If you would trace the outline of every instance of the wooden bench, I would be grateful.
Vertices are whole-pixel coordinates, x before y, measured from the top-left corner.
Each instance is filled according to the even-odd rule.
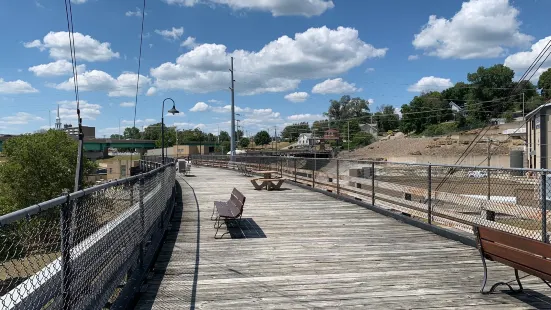
[[[551,287],[548,281],[551,281],[551,245],[540,241],[523,237],[506,232],[484,227],[475,227],[474,229],[477,237],[478,245],[484,268],[484,278],[480,292],[483,294],[490,294],[500,285],[507,285],[512,292],[523,292],[523,287],[518,274],[518,270],[540,278],[546,284]],[[515,291],[508,283],[502,282],[495,283],[487,293],[484,290],[487,280],[487,272],[486,259],[498,262],[514,268],[515,276],[519,289]]]
[[[252,183],[256,190],[262,190],[264,187],[268,190],[279,190],[284,182],[284,179],[280,178],[265,179],[263,178],[254,178],[256,179],[251,179],[251,183]],[[258,182],[262,182],[259,185]]]
[[[217,239],[217,233],[222,225],[222,221],[228,227],[227,221],[231,221],[237,224],[239,228],[239,222],[241,218],[246,197],[234,187],[229,200],[225,202],[221,201],[215,201],[214,204],[213,211],[211,215],[211,220],[215,221],[214,227],[216,230],[214,238]],[[220,236],[221,239],[227,232]],[[217,216],[213,217],[216,211]]]

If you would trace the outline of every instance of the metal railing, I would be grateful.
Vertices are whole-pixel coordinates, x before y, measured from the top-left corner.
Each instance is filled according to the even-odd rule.
[[[375,206],[416,218],[431,224],[471,233],[473,226],[487,226],[529,238],[549,242],[551,219],[548,203],[551,198],[551,170],[522,169],[421,164],[316,158],[252,156],[236,156],[235,162],[230,162],[229,156],[193,156],[194,164],[226,168],[237,169],[236,163],[246,164],[251,170],[275,170],[279,172],[279,176],[291,181],[369,203]]]
[[[140,165],[145,172],[135,176],[106,183],[52,199],[0,217],[0,309],[79,309],[124,308],[131,302],[140,285],[165,233],[175,202],[175,165],[173,159],[167,159],[165,166],[150,160],[141,160]]]

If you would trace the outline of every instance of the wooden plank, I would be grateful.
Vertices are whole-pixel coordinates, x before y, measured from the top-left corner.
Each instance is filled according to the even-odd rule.
[[[254,191],[247,178],[235,171],[198,166],[194,170],[195,178],[185,178],[190,186],[181,180],[184,205],[183,210],[177,210],[168,235],[147,285],[137,304],[136,309],[231,309],[278,309],[347,308],[374,309],[421,308],[516,309],[545,308],[537,298],[518,299],[505,294],[482,295],[477,292],[484,271],[477,250],[375,213],[358,206],[294,186],[291,182],[286,182],[284,191]],[[246,238],[227,238],[215,241],[210,217],[214,200],[225,200],[235,186],[247,199],[243,217],[245,229],[241,232]],[[511,280],[511,269],[505,265],[489,262],[491,281]],[[526,278],[525,287],[546,294],[545,287],[534,278]],[[385,207],[407,211],[413,208],[381,200]],[[319,184],[316,178],[316,187],[331,189],[332,183]],[[291,169],[291,175],[282,174],[288,179],[295,179]],[[311,182],[311,176],[303,181]]]
[[[520,265],[522,265],[539,272],[547,274],[547,278],[551,277],[551,261],[534,255],[528,252],[523,251],[510,247],[505,246],[501,244],[492,242],[487,240],[481,240],[481,244],[485,254],[487,253],[493,256],[498,256],[506,260],[510,261],[515,262]]]
[[[481,238],[490,241],[503,244],[504,245],[520,249],[524,251],[530,252],[545,257],[551,257],[551,245],[542,242],[512,234],[485,227],[479,227],[478,229]],[[548,262],[551,264],[551,261]]]

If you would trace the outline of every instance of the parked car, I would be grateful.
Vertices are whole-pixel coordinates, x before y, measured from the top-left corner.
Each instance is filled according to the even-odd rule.
[[[469,171],[467,176],[470,178],[484,178],[488,177],[488,175],[486,171],[478,170],[474,171]]]

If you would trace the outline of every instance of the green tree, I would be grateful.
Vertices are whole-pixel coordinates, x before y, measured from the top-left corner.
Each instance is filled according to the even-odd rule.
[[[229,133],[225,131],[221,131],[219,135],[219,138],[220,142],[226,141],[230,141],[231,139]]]
[[[161,123],[158,123],[150,125],[144,129],[143,138],[147,140],[159,140],[161,136]],[[165,128],[166,130],[166,126],[165,124]]]
[[[300,122],[302,123],[298,123],[286,126],[281,133],[282,138],[286,140],[292,141],[296,141],[300,135],[302,133],[306,133],[310,132],[310,128],[308,123],[306,122]]]
[[[126,139],[141,139],[141,134],[138,128],[134,127],[128,127],[124,129],[123,137]]]
[[[551,99],[551,68],[546,71],[540,75],[537,86],[537,88],[541,90],[541,94],[545,101]]]
[[[354,135],[352,139],[351,144],[354,148],[367,146],[375,141],[374,136],[369,133],[363,132],[359,132]]]
[[[250,140],[248,138],[244,137],[240,139],[239,144],[241,148],[247,148],[249,146],[250,142]]]
[[[473,86],[469,84],[462,82],[457,82],[454,86],[449,88],[442,91],[442,99],[448,102],[452,101],[460,107],[463,108],[470,97],[471,90]]]
[[[400,129],[405,133],[414,132],[421,133],[430,125],[452,120],[453,116],[449,103],[442,99],[442,94],[438,92],[429,92],[419,96],[415,96],[409,104],[403,105],[401,109],[402,115],[402,119],[400,125]]]
[[[10,138],[3,143],[3,151],[6,161],[0,165],[0,214],[8,213],[61,195],[64,189],[73,190],[78,148],[77,142],[63,131],[55,130],[50,130],[44,133],[26,134]],[[96,167],[95,163],[83,157],[83,177],[95,172]]]
[[[254,141],[256,145],[266,145],[270,143],[271,142],[271,138],[268,132],[264,130],[257,133],[254,138]]]
[[[382,107],[380,112],[375,113],[374,120],[376,120],[379,133],[380,132],[387,132],[390,130],[394,130],[399,128],[400,124],[399,115],[395,114],[394,107],[390,105],[386,105]]]
[[[120,140],[125,138],[123,137],[125,136],[117,134],[113,134],[109,137],[112,139]]]
[[[242,140],[240,139],[243,138],[244,134],[245,133],[241,130],[237,130],[235,134],[237,142],[238,141]]]
[[[358,97],[356,98],[352,98],[348,95],[344,95],[338,100],[330,100],[330,106],[327,113],[323,113],[331,120],[341,121],[345,119],[362,117],[369,115],[369,110],[368,101],[365,100]]]
[[[468,106],[468,113],[476,119],[485,121],[492,117],[499,117],[504,112],[511,109],[514,105],[514,100],[507,98],[510,94],[511,89],[514,85],[513,80],[514,74],[513,70],[501,64],[498,64],[488,68],[479,67],[475,73],[468,73],[467,78],[473,88],[471,90]]]

